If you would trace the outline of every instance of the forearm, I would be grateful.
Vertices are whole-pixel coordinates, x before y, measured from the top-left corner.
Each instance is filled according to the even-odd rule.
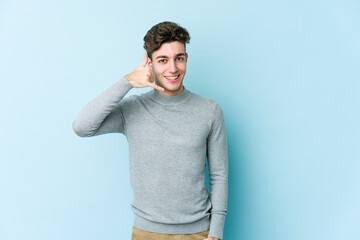
[[[223,179],[224,180],[220,180],[217,182],[209,185],[212,190],[210,191],[212,206],[211,214],[210,229],[209,236],[215,237],[221,239],[222,239],[223,234],[223,230],[225,222],[225,218],[227,213],[227,189],[228,187],[227,180]]]
[[[223,165],[215,170],[213,169],[209,171],[210,179],[210,197],[212,205],[211,214],[210,230],[209,235],[210,236],[222,239],[224,225],[227,212],[228,188],[228,177],[227,162],[227,158],[224,153],[221,159],[222,159]]]
[[[73,122],[72,126],[75,133],[79,136],[83,137],[87,137],[97,135],[100,128],[104,121],[119,103],[124,97],[133,87],[128,80],[123,77],[115,83],[110,87],[98,96],[92,100],[84,107],[76,118]],[[111,130],[115,131],[118,129],[113,129]],[[106,125],[111,126],[110,123]],[[106,131],[106,129],[103,130]]]

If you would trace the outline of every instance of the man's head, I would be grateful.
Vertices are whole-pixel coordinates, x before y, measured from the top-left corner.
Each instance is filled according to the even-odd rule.
[[[156,84],[166,89],[160,94],[171,96],[177,95],[183,91],[182,82],[186,72],[186,64],[188,56],[186,52],[186,43],[189,43],[190,39],[189,32],[175,23],[166,21],[153,26],[147,33],[144,38],[144,47],[150,60],[149,65],[154,72]]]

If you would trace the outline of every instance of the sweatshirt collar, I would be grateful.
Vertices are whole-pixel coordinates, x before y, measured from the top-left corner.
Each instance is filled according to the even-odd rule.
[[[154,88],[147,93],[147,96],[153,100],[154,101],[162,105],[175,105],[183,103],[190,94],[190,91],[186,89],[186,88],[183,84],[183,90],[180,94],[173,96],[168,96],[158,93]]]

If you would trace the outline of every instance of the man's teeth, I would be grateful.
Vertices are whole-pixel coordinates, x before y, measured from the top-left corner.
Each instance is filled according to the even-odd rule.
[[[179,75],[175,77],[165,77],[170,80],[174,80],[179,77]]]

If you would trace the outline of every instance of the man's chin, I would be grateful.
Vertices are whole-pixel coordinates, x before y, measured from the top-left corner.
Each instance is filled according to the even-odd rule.
[[[179,88],[182,88],[182,84],[181,82],[171,83],[166,82],[164,83],[155,83],[159,86],[162,87],[166,90],[171,92],[175,92],[179,90]]]
[[[179,91],[183,92],[183,87],[182,82],[179,86],[178,84],[174,85],[170,85],[170,86],[167,84],[161,84],[155,83],[159,86],[163,88],[164,88],[165,91],[169,93],[175,93],[179,94]],[[163,92],[162,90],[161,92]]]
[[[180,88],[182,91],[182,84],[180,84],[178,85],[167,86],[165,85],[164,89],[169,91],[171,92],[175,92],[179,91]]]

